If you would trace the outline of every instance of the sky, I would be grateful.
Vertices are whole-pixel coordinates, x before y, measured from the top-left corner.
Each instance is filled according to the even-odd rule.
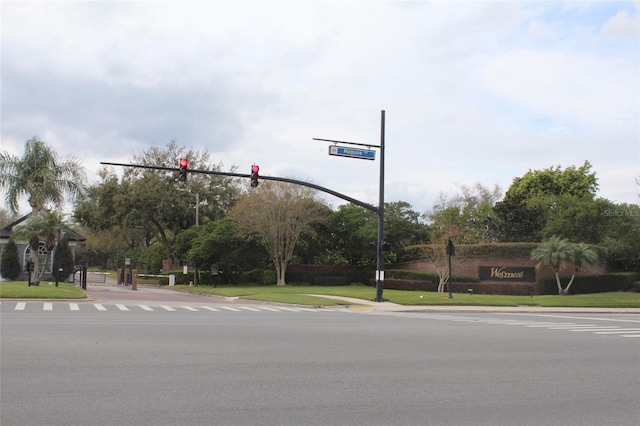
[[[381,116],[385,110],[385,202],[406,201],[419,213],[430,210],[440,194],[457,195],[461,185],[500,186],[505,192],[515,178],[533,170],[591,163],[599,179],[599,196],[620,203],[639,203],[640,166],[640,2],[582,1],[409,1],[0,1],[1,24],[1,59],[0,150],[22,156],[25,142],[36,135],[50,145],[62,159],[74,156],[86,167],[89,183],[97,183],[101,161],[128,163],[151,147],[165,147],[171,140],[184,148],[204,151],[227,172],[235,165],[240,173],[249,173],[251,164],[259,164],[261,174],[307,181],[377,206],[379,199]],[[329,156],[329,144],[315,138],[370,144],[376,152],[376,161]],[[345,201],[323,194],[334,208]],[[21,212],[28,213],[28,204],[21,203]]]

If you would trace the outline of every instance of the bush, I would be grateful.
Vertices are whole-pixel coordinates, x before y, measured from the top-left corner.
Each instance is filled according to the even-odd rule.
[[[21,272],[21,267],[19,262],[19,258],[18,254],[17,247],[14,242],[10,240],[2,249],[2,254],[0,258],[0,276],[10,280],[16,280],[20,276]]]
[[[569,290],[570,294],[585,294],[605,292],[628,291],[633,287],[634,282],[638,280],[639,274],[634,272],[623,272],[621,273],[613,273],[597,275],[583,276],[576,276]],[[540,288],[541,294],[558,294],[557,282],[554,275],[553,277],[540,278]],[[571,277],[560,277],[562,286],[565,287]]]
[[[418,271],[412,270],[392,270],[394,269],[385,271],[385,276],[386,280],[390,279],[411,280],[427,280],[438,284],[440,279],[437,273],[433,272]],[[452,281],[461,283],[470,282],[480,282],[479,278],[468,276],[461,276],[453,275]]]
[[[455,244],[456,256],[463,257],[490,257],[513,258],[529,258],[531,251],[539,245],[538,243],[485,243],[481,244]],[[413,260],[424,260],[431,256],[438,255],[444,255],[444,246],[430,244],[418,245],[407,247],[405,255],[406,258],[413,257]],[[433,253],[435,249],[441,253]]]

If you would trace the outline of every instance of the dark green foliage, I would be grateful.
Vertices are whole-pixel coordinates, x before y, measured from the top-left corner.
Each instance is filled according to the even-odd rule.
[[[538,243],[488,243],[484,244],[455,244],[456,257],[489,257],[512,258],[529,258],[531,251],[539,245]],[[444,256],[444,248],[431,245],[415,245],[407,248],[407,253],[411,253],[414,257],[410,260],[423,260],[432,255],[439,255]],[[440,254],[429,252],[433,250],[442,250]]]
[[[7,244],[5,244],[2,250],[2,255],[0,261],[0,276],[10,280],[15,280],[20,276],[21,270],[17,248],[14,242],[10,240]]]
[[[69,247],[67,239],[64,238],[60,240],[58,245],[55,251],[54,260],[55,270],[53,273],[55,274],[59,272],[58,276],[60,281],[66,281],[69,277],[74,271],[74,262],[73,255]],[[63,270],[60,272],[57,270],[61,268]]]
[[[364,283],[369,282],[375,276],[374,267],[368,265],[362,266],[338,265],[290,265],[287,270],[287,282],[293,285],[349,285],[355,283]]]
[[[576,276],[569,292],[571,294],[584,294],[621,291],[627,291],[631,289],[634,282],[639,279],[639,274],[632,272],[624,272],[622,273],[614,273],[598,275],[582,276]],[[540,279],[540,290],[541,294],[558,294],[558,289],[555,277],[546,277]],[[567,282],[570,277],[561,277],[562,281]]]
[[[437,283],[439,282],[439,277],[437,273],[431,272],[420,271],[410,270],[395,270],[385,270],[385,278],[387,279],[415,280],[422,280],[431,281]],[[461,276],[453,275],[452,280],[455,282],[479,282],[479,278],[475,277],[465,276]]]

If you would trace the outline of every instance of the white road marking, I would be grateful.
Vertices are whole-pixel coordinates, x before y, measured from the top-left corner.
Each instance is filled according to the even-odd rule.
[[[69,307],[71,311],[77,311],[79,310],[79,306],[78,303],[69,303]]]
[[[94,303],[95,308],[100,311],[106,311],[107,309],[101,304],[96,303],[95,305]]]
[[[129,308],[122,304],[116,304],[116,306],[119,310],[124,311],[129,311]]]

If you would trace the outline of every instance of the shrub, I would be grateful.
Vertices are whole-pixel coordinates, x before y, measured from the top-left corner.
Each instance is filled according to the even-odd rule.
[[[571,294],[583,294],[620,291],[629,291],[638,279],[639,274],[634,272],[622,272],[620,273],[613,273],[597,275],[581,276],[576,276],[569,292]],[[540,290],[541,294],[557,294],[558,290],[556,281],[555,277],[546,277],[540,279]],[[571,277],[560,277],[562,285],[566,285]]]
[[[17,248],[14,242],[10,240],[2,249],[2,254],[0,258],[0,276],[10,280],[16,280],[20,276],[21,270]]]

